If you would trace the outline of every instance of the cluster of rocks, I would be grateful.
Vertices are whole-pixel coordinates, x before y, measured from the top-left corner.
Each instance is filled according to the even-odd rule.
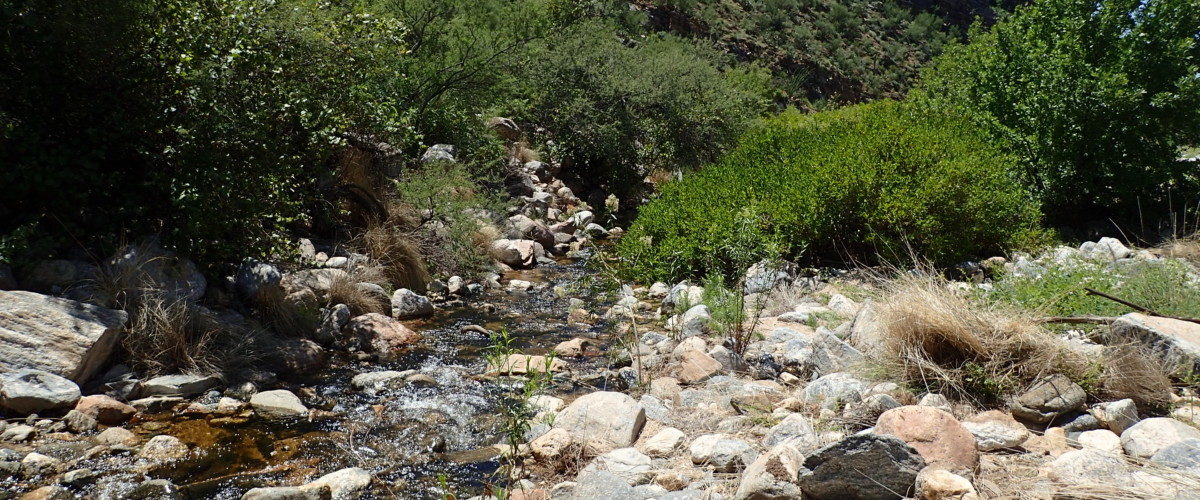
[[[535,405],[539,411],[526,445],[516,451],[532,474],[513,492],[515,498],[735,498],[883,498],[968,499],[1020,493],[1048,497],[1105,491],[1146,498],[1193,498],[1195,478],[1200,477],[1200,398],[1189,388],[1170,394],[1173,408],[1166,416],[1129,399],[1089,403],[1086,391],[1064,375],[1051,374],[1037,380],[1002,406],[982,411],[935,393],[916,394],[871,372],[878,326],[871,307],[835,293],[818,303],[806,295],[792,308],[759,320],[761,336],[738,355],[727,339],[714,339],[713,317],[700,286],[656,283],[648,288],[629,288],[603,316],[615,322],[618,334],[634,331],[622,320],[643,330],[660,324],[663,330],[642,333],[606,378],[639,397],[617,392],[595,392],[567,402],[554,397]],[[1100,335],[1115,344],[1135,342],[1153,347],[1168,362],[1200,360],[1200,324],[1130,313]],[[1111,263],[1132,258],[1151,258],[1106,239],[1076,251]],[[792,281],[786,274],[760,270],[761,294]],[[575,339],[554,348],[561,357],[579,356],[593,340]],[[598,318],[579,303],[569,313],[572,318]],[[1018,469],[1026,476],[1007,476]]]

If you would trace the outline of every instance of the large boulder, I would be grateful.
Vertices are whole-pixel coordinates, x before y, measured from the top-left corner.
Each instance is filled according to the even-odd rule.
[[[858,434],[821,449],[806,459],[799,481],[805,497],[818,500],[853,499],[898,499],[911,495],[918,474],[926,465],[917,451],[900,439],[892,435]]]
[[[722,368],[721,363],[702,351],[693,349],[689,349],[682,352],[680,356],[679,367],[677,372],[678,380],[685,384],[694,384],[706,380],[720,372]]]
[[[1140,313],[1132,313],[1122,316],[1112,323],[1105,342],[1112,345],[1135,343],[1149,346],[1165,360],[1173,363],[1182,362],[1186,363],[1196,371],[1200,371],[1200,324],[1186,321],[1145,315]]]
[[[290,291],[297,289],[307,289],[311,290],[319,295],[329,292],[335,281],[340,280],[346,280],[350,279],[350,275],[344,270],[332,268],[323,268],[319,269],[307,269],[288,274],[283,281]]]
[[[79,387],[73,382],[55,374],[43,371],[26,369],[0,376],[0,406],[9,411],[24,415],[47,411],[68,409],[73,408],[81,395]]]
[[[360,348],[366,351],[381,353],[388,353],[414,344],[420,340],[420,335],[406,327],[395,319],[379,313],[370,313],[352,318],[347,326],[348,331],[357,339]]]
[[[1042,378],[1037,381],[1014,401],[1011,408],[1013,416],[1037,423],[1048,423],[1061,415],[1083,409],[1086,402],[1086,392],[1063,374],[1055,374]]]
[[[979,460],[975,437],[956,420],[954,416],[944,410],[925,406],[905,406],[883,412],[875,425],[874,432],[878,434],[890,434],[900,438],[917,450],[927,464],[942,464],[958,469],[972,470],[977,467]]]
[[[600,453],[631,446],[637,439],[646,421],[645,411],[641,404],[628,395],[622,393],[605,391],[587,394],[577,399],[560,412],[555,419],[553,427],[568,430],[577,441]]]
[[[392,315],[398,319],[408,319],[431,316],[434,312],[434,308],[429,298],[412,291],[406,288],[400,288],[393,293],[390,300]]]
[[[734,500],[780,500],[801,498],[802,494],[798,481],[798,476],[803,467],[804,458],[796,448],[787,443],[776,446],[753,461],[745,470],[734,496]]]
[[[16,371],[24,369],[41,370],[67,378],[81,384],[91,379],[109,359],[127,319],[126,313],[76,301],[23,291],[0,291],[0,371]]]

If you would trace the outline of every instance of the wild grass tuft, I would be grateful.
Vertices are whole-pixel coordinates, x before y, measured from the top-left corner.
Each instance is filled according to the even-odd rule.
[[[1016,309],[985,306],[969,301],[965,294],[951,289],[944,279],[927,275],[907,275],[899,278],[890,284],[878,304],[881,361],[885,367],[911,384],[961,399],[982,404],[996,403],[1043,374],[1058,372],[1075,379],[1083,377],[1088,368],[1088,359],[1068,349],[1063,341]]]

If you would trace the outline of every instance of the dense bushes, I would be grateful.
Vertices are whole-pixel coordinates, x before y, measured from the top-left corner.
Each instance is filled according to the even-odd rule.
[[[1009,176],[1016,160],[985,141],[965,120],[941,113],[921,113],[901,103],[884,101],[806,116],[790,113],[776,118],[744,137],[742,145],[714,165],[665,187],[661,197],[646,206],[618,248],[631,275],[645,279],[682,278],[709,270],[731,275],[745,271],[737,263],[774,253],[812,258],[845,257],[867,261],[905,259],[911,252],[943,264],[1000,251],[1003,245],[1020,237],[1037,222],[1037,207]]]
[[[276,251],[288,227],[303,221],[320,199],[316,185],[327,159],[344,141],[342,134],[351,130],[374,133],[402,145],[411,135],[406,108],[394,100],[388,85],[401,77],[396,60],[404,57],[403,28],[392,19],[313,2],[250,0],[219,2],[189,0],[46,2],[8,1],[0,11],[6,28],[0,38],[0,159],[6,166],[7,192],[0,204],[0,235],[20,226],[39,225],[39,238],[57,234],[63,242],[118,233],[162,231],[165,241],[209,263]]]
[[[672,32],[705,40],[744,59],[755,61],[771,69],[783,98],[796,104],[851,103],[884,97],[901,98],[913,83],[920,67],[941,51],[943,45],[952,40],[954,30],[938,15],[964,14],[960,5],[937,14],[911,11],[906,5],[911,3],[891,0],[868,2],[840,0],[779,0],[767,2],[742,0],[656,0],[651,11],[651,23]],[[975,14],[989,14],[990,8],[966,14],[968,20]]]
[[[528,102],[518,117],[546,128],[554,156],[571,158],[570,172],[592,181],[609,181],[614,190],[634,184],[646,173],[642,167],[694,167],[711,160],[736,137],[743,125],[766,109],[766,74],[752,67],[720,69],[724,59],[719,53],[669,35],[652,35],[640,40],[623,41],[615,36],[613,24],[602,20],[581,21],[538,44],[531,52],[516,93]]]
[[[1200,144],[1200,3],[1196,0],[1042,0],[1017,10],[1014,15],[989,30],[973,29],[970,44],[949,49],[926,76],[924,99],[960,110],[984,126],[993,139],[1010,143],[1023,162],[1023,181],[1042,201],[1050,220],[1065,223],[1095,220],[1116,214],[1131,218],[1140,213],[1147,217],[1161,215],[1170,196],[1194,203],[1196,173],[1177,160],[1180,146]]]

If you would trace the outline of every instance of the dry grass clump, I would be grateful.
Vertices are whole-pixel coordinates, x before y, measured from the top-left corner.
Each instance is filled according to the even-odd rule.
[[[1159,245],[1152,250],[1156,254],[1165,257],[1183,259],[1195,263],[1200,263],[1200,233],[1196,233],[1189,236],[1174,238]]]
[[[345,304],[350,310],[352,315],[356,316],[373,312],[385,314],[389,313],[390,305],[387,299],[360,286],[359,283],[375,283],[378,279],[371,279],[370,274],[382,274],[377,268],[366,266],[357,266],[356,270],[352,269],[348,276],[337,276],[332,280],[328,294],[328,304]]]
[[[1172,383],[1170,375],[1172,367],[1168,366],[1144,347],[1131,345],[1107,347],[1104,352],[1103,375],[1101,382],[1101,389],[1105,395],[1113,399],[1133,399],[1140,408],[1165,408],[1170,402]]]
[[[276,287],[264,287],[253,300],[254,309],[259,315],[265,325],[273,331],[287,336],[310,337],[316,332],[318,324],[318,312],[303,304],[288,300],[283,289]]]
[[[238,325],[223,322],[208,309],[190,302],[165,298],[162,294],[147,293],[131,311],[131,323],[121,342],[129,357],[130,365],[147,376],[172,373],[189,373],[208,374],[228,371],[251,364],[262,356],[258,348],[261,333]]]
[[[970,302],[963,293],[951,289],[945,279],[929,276],[908,276],[893,282],[878,305],[881,362],[891,375],[902,377],[907,381],[947,395],[981,404],[999,402],[1006,395],[1016,391],[1043,374],[1058,372],[1077,380],[1083,377],[1089,366],[1087,359],[1067,348],[1063,341],[1017,311],[992,309]]]
[[[540,154],[535,150],[530,148],[528,143],[524,141],[518,141],[513,144],[510,151],[510,156],[523,164],[532,161],[536,161],[540,159]]]
[[[424,290],[431,278],[423,259],[420,247],[403,225],[385,221],[371,224],[356,241],[357,246],[377,264],[379,265],[387,281],[399,288],[408,288],[414,290]]]

